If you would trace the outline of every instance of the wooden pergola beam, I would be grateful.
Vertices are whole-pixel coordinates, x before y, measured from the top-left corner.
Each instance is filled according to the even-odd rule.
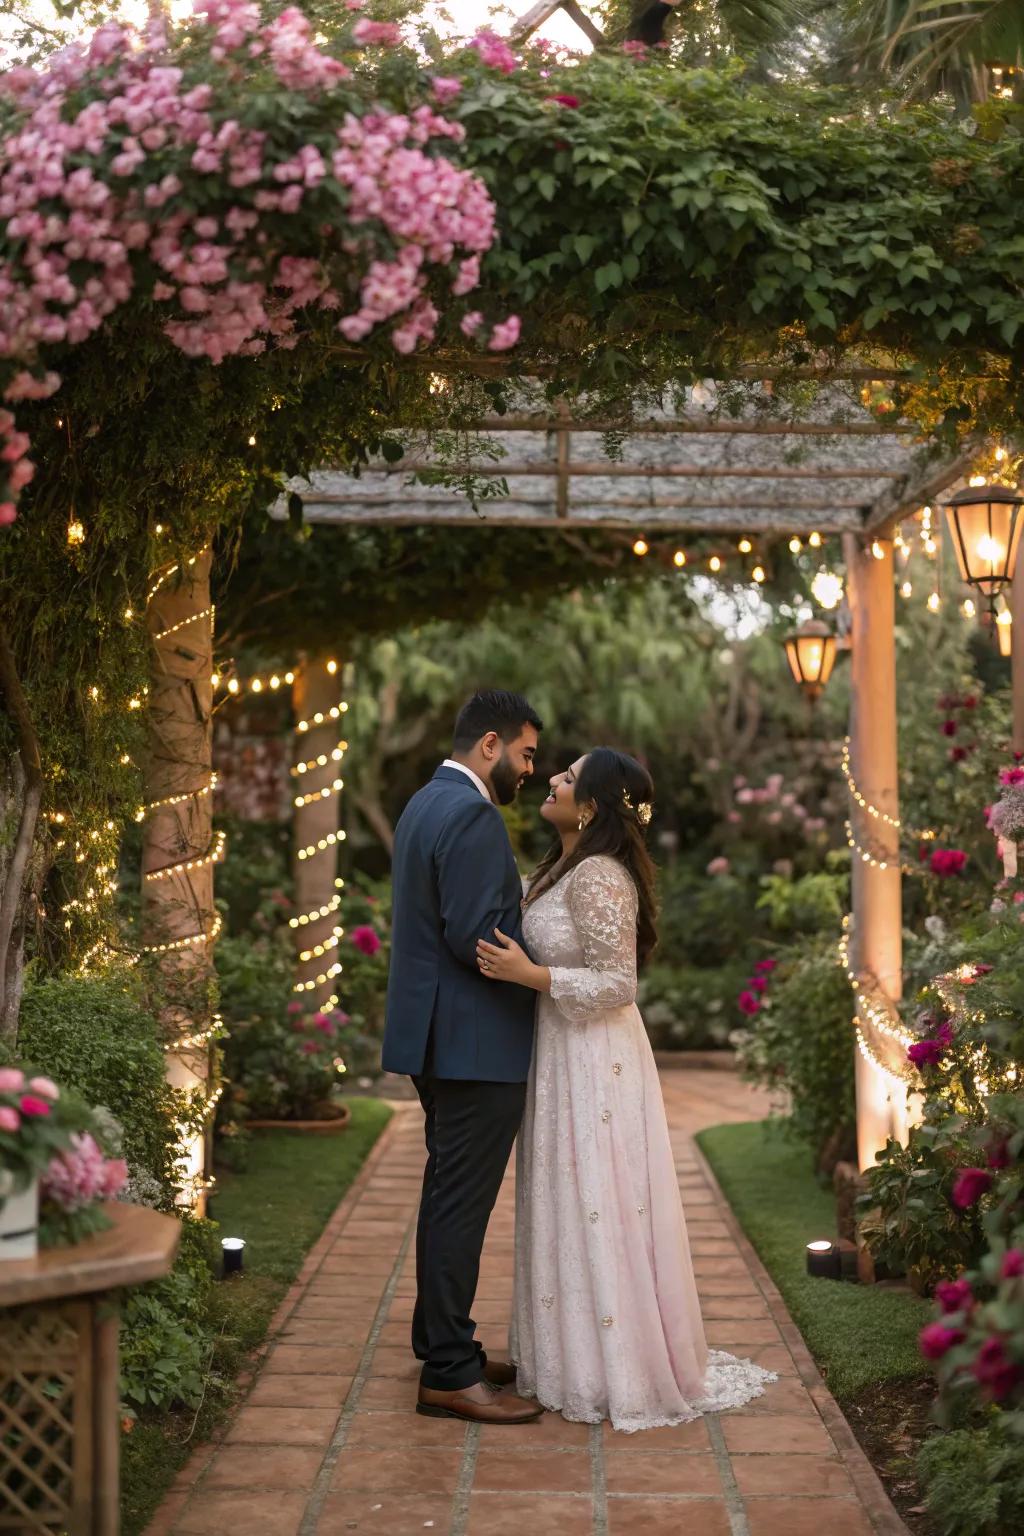
[[[472,468],[474,476],[500,478],[512,477],[599,478],[660,479],[665,478],[732,478],[766,480],[812,480],[881,479],[906,480],[902,471],[860,466],[829,466],[810,468],[791,466],[746,466],[678,464],[660,466],[627,465],[616,463],[562,462],[557,457],[555,461],[489,462]],[[389,476],[436,471],[444,467],[435,462],[420,460],[373,466],[373,472]],[[559,432],[558,437],[568,439],[569,432]]]
[[[624,433],[632,437],[681,434],[742,436],[746,435],[840,437],[873,436],[898,436],[921,437],[920,428],[908,423],[881,423],[860,421],[844,423],[792,422],[694,418],[648,419],[636,422],[608,419],[572,419],[568,429],[575,432]],[[484,418],[466,429],[470,431],[515,432],[549,432],[562,429],[565,424],[560,418],[538,415],[510,415]]]
[[[868,509],[865,521],[865,534],[873,537],[888,535],[899,522],[912,515],[922,505],[937,499],[954,483],[970,474],[977,455],[978,444],[969,444],[955,457],[927,467],[918,475],[903,478],[903,483],[882,496]]]

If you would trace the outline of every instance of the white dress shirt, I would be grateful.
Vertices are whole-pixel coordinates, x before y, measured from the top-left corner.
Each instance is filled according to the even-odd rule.
[[[470,768],[463,764],[447,758],[443,763],[443,767],[455,769],[467,776],[477,788],[482,796],[490,802],[491,797],[483,780]]]

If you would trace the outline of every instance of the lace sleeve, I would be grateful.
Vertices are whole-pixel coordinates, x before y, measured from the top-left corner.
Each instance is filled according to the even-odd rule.
[[[593,857],[582,862],[573,873],[567,902],[582,943],[585,964],[581,967],[551,967],[550,996],[563,1015],[576,1021],[633,1002],[636,995],[636,932],[637,898],[633,882],[623,867],[611,858]]]

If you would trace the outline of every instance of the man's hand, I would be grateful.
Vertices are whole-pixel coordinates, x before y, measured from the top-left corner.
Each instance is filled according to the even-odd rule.
[[[548,992],[550,985],[550,977],[547,968],[535,964],[519,944],[496,928],[495,933],[498,943],[494,944],[479,939],[477,947],[477,961],[481,973],[489,979],[515,983],[539,991]]]

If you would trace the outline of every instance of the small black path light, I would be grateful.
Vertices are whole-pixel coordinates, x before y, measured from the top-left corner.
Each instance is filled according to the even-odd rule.
[[[245,1246],[245,1240],[238,1237],[226,1237],[222,1239],[223,1273],[224,1278],[234,1274],[241,1274],[243,1270],[243,1258]]]

